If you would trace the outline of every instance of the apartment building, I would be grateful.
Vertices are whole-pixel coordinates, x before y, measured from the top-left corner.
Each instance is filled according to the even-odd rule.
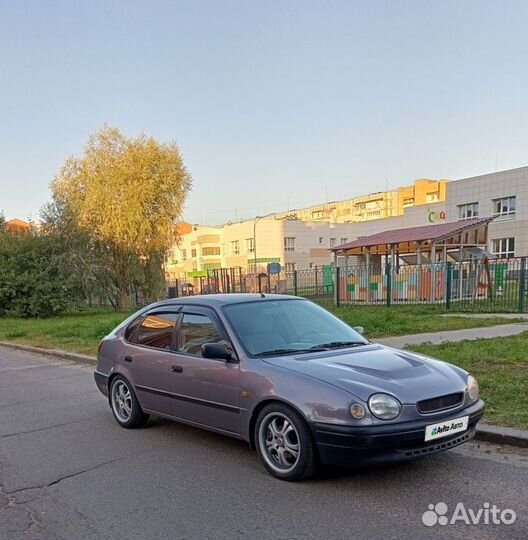
[[[368,221],[403,215],[406,209],[411,207],[445,201],[447,180],[418,179],[410,186],[402,187],[392,191],[380,192],[345,200],[332,202],[301,209],[293,210],[277,214],[279,218],[293,218],[303,221],[327,221],[333,223],[352,223]]]
[[[170,279],[196,278],[206,275],[209,269],[240,267],[252,269],[256,267],[258,272],[266,271],[268,263],[277,262],[287,271],[307,269],[333,263],[333,257],[329,249],[362,236],[382,231],[388,228],[422,225],[445,220],[445,203],[434,203],[405,209],[404,215],[361,223],[333,223],[326,221],[303,221],[291,218],[281,218],[277,215],[214,227],[184,224],[180,225],[180,243],[174,246],[166,261],[165,270]]]
[[[389,230],[445,222],[454,222],[475,217],[495,217],[488,227],[488,251],[499,258],[507,258],[528,256],[528,167],[514,169],[451,181],[446,186],[445,202],[426,203],[404,209],[403,215],[364,223],[354,223],[349,234],[352,240],[365,236]]]
[[[276,216],[269,216],[256,221],[252,220],[212,227],[194,225],[182,228],[187,232],[181,233],[178,245],[174,246],[166,260],[165,269],[168,279],[196,278],[206,275],[209,269],[240,267],[252,269],[256,267],[258,272],[266,271],[268,263],[278,262],[285,270],[306,269],[331,263],[333,259],[329,249],[339,244],[349,241],[350,224],[336,224],[325,222],[307,222],[291,219],[281,219]]]
[[[281,213],[262,218],[212,227],[184,224],[179,225],[180,241],[173,249],[166,262],[166,273],[169,278],[193,278],[205,275],[209,269],[234,267],[256,268],[258,272],[265,271],[268,263],[278,262],[288,271],[306,269],[333,263],[333,258],[329,249],[359,238],[388,230],[462,220],[474,217],[495,217],[489,226],[488,251],[501,258],[528,256],[528,167],[515,169],[452,181],[417,180],[413,188],[399,188],[396,214],[379,219],[360,219],[340,222],[345,213],[338,214],[338,210],[355,206],[349,201],[372,201],[378,194],[335,203],[332,212],[325,214],[312,214],[330,208],[324,205],[292,213]],[[387,202],[387,193],[382,194],[381,207]]]

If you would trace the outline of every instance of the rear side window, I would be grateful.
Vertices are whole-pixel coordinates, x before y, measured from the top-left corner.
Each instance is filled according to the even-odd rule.
[[[215,343],[223,340],[216,328],[214,322],[206,315],[184,313],[182,321],[179,337],[178,351],[197,356],[201,356],[201,346],[206,343]]]
[[[155,314],[149,314],[143,321],[139,327],[133,342],[138,344],[155,348],[169,350],[172,348],[172,344],[176,322],[178,318],[178,314],[174,313],[159,313]]]
[[[135,331],[140,325],[143,318],[143,316],[139,316],[131,322],[125,331],[124,336],[127,341],[131,341],[131,339]]]

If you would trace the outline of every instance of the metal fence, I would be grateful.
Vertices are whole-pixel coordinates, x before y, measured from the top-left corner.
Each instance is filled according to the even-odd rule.
[[[474,261],[458,263],[434,264],[393,267],[389,265],[382,265],[375,267],[336,268],[336,283],[337,289],[335,298],[337,303],[396,305],[417,304],[441,304],[450,309],[486,311],[525,311],[527,304],[527,258],[517,259]]]
[[[397,306],[398,305],[436,304],[452,310],[523,312],[528,309],[528,263],[526,257],[518,258],[463,262],[459,263],[410,265],[393,266],[386,264],[341,267],[325,266],[291,272],[282,272],[278,274],[252,273],[240,267],[213,270],[191,280],[175,280],[167,283],[167,297],[176,297],[198,294],[254,292],[292,294],[316,300],[330,301],[337,304]]]

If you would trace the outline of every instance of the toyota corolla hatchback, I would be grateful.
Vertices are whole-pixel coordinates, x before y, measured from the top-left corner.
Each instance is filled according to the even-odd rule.
[[[100,391],[107,397],[116,421],[125,428],[136,428],[145,424],[151,413],[247,441],[256,450],[263,465],[272,475],[285,480],[296,480],[312,475],[320,463],[350,465],[395,461],[434,454],[457,446],[471,439],[484,410],[476,380],[462,369],[438,360],[372,343],[346,324],[316,304],[301,298],[277,295],[230,294],[187,297],[163,301],[144,308],[125,321],[103,340],[99,348],[95,380]]]

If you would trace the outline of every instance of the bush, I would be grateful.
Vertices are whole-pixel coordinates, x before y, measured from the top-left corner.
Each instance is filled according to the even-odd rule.
[[[0,316],[39,317],[48,317],[62,314],[74,305],[77,299],[73,277],[66,272],[67,265],[62,264],[67,255],[61,250],[61,244],[53,236],[22,235],[0,232]]]

